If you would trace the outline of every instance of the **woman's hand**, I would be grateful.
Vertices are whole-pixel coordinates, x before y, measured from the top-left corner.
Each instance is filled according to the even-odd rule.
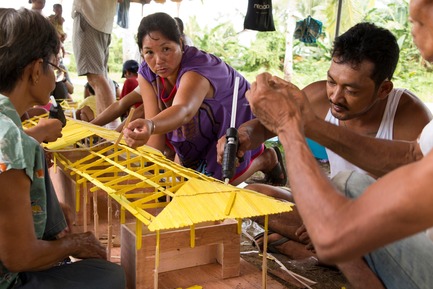
[[[55,142],[58,138],[62,137],[62,122],[56,119],[41,118],[36,126],[25,130],[26,133],[35,139],[40,143],[45,142]]]
[[[131,147],[134,148],[141,146],[147,143],[154,130],[154,125],[152,121],[147,119],[136,119],[128,124],[123,130],[125,142]]]

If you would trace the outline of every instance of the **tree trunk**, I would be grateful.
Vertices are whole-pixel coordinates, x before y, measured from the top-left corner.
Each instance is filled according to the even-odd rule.
[[[293,75],[293,51],[294,33],[296,25],[296,20],[294,15],[296,3],[296,1],[288,1],[287,13],[288,17],[287,25],[286,44],[284,63],[284,79],[291,82]]]

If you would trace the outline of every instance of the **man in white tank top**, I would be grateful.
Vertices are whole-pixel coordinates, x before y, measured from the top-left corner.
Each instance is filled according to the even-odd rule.
[[[327,80],[313,83],[304,89],[308,101],[299,96],[298,102],[302,103],[305,136],[323,145],[333,151],[328,151],[333,175],[346,168],[346,161],[331,152],[335,152],[369,172],[373,176],[378,177],[388,172],[391,166],[398,165],[398,161],[393,159],[393,165],[379,162],[375,159],[376,152],[373,146],[362,146],[353,135],[410,141],[416,139],[422,129],[431,119],[431,113],[421,101],[405,89],[394,89],[391,81],[398,59],[399,50],[394,36],[388,31],[369,23],[360,23],[337,38],[334,44],[331,65],[327,74]],[[275,135],[267,130],[263,131],[263,125],[258,124],[258,119],[240,126],[239,131],[240,150],[252,147],[260,141],[260,137],[271,137]],[[365,282],[363,288],[381,288],[376,286],[385,280],[379,282],[375,276],[368,268],[365,260],[360,260],[339,267],[349,279],[358,278],[362,274],[361,280]],[[270,221],[270,229],[291,240],[303,242],[296,235],[291,224],[300,224],[299,214],[291,213],[286,215],[275,216],[280,220],[275,222]],[[291,200],[291,196],[279,188],[258,184],[247,186],[247,188],[285,199]],[[289,243],[277,242],[273,249],[289,255],[292,248]],[[270,235],[270,240],[278,240],[278,237]],[[286,159],[290,162],[290,155]],[[365,270],[359,271],[359,267]]]
[[[373,136],[376,138],[392,140],[394,139],[394,122],[399,104],[402,96],[409,98],[417,99],[417,97],[408,90],[398,88],[396,89],[392,89],[388,95],[386,101],[386,105],[377,133]],[[366,171],[358,167],[332,151],[331,149],[326,148],[326,151],[330,166],[330,177],[332,178],[341,171],[352,170],[367,174]],[[330,108],[324,120],[335,125],[342,125],[347,127],[346,121],[341,121],[332,114],[332,110]]]

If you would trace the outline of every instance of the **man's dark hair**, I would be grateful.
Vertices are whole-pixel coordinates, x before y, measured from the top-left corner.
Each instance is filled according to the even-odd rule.
[[[371,78],[375,83],[377,87],[386,79],[391,80],[399,59],[399,47],[396,38],[389,30],[377,26],[374,24],[365,22],[355,25],[346,32],[335,39],[332,52],[332,56],[337,63],[349,63],[356,69],[363,61],[367,60],[373,63],[374,67]]]
[[[141,53],[143,38],[149,35],[153,32],[159,32],[165,36],[168,39],[175,42],[181,46],[181,35],[176,22],[174,18],[167,14],[162,12],[151,14],[142,19],[139,26],[137,36],[137,44]]]
[[[85,89],[89,89],[88,90],[90,94],[91,95],[95,95],[95,92],[93,88],[89,83],[88,81],[85,85]]]
[[[19,10],[3,8],[0,8],[0,46],[0,92],[5,93],[12,91],[21,77],[26,66],[32,62],[40,58],[44,60],[44,69],[48,69],[48,62],[51,57],[57,55],[60,49],[60,42],[54,27],[47,19],[38,13],[23,8]]]

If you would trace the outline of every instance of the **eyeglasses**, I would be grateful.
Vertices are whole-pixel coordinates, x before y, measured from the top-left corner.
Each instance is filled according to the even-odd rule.
[[[48,64],[52,66],[56,77],[56,82],[60,82],[64,80],[66,77],[66,70],[63,69],[56,65],[52,63],[47,61]]]

